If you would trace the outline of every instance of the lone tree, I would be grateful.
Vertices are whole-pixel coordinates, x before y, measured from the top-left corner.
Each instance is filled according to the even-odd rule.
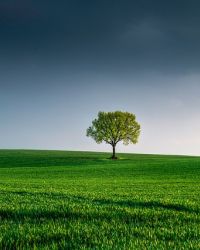
[[[111,159],[117,159],[116,155],[115,154],[115,149],[118,142],[122,141],[124,145],[128,145],[130,143],[136,144],[137,143],[140,132],[140,126],[136,120],[136,116],[134,114],[126,112],[116,111],[114,112],[100,112],[98,113],[98,117],[94,120],[92,122],[92,126],[90,126],[87,130],[87,136],[91,137],[98,143],[106,142],[106,143],[111,145],[113,149],[113,153]]]

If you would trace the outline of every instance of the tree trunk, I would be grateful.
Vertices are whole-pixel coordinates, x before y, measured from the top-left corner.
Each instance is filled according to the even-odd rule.
[[[113,159],[117,159],[115,152],[115,149],[116,145],[112,145],[113,149],[113,153],[111,158]]]

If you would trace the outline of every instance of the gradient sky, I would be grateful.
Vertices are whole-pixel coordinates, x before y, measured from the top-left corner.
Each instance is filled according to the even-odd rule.
[[[121,110],[135,113],[142,128],[141,136],[138,144],[125,146],[121,144],[117,147],[118,151],[129,152],[200,155],[200,14],[200,0],[170,0],[166,1],[154,0],[123,1],[113,0],[90,1],[74,0],[47,1],[37,0],[1,0],[0,5],[0,148],[52,149],[109,151],[110,147],[105,144],[98,145],[86,136],[86,130],[99,111],[110,111]]]

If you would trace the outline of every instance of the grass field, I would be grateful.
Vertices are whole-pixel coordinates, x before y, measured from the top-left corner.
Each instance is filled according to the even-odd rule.
[[[200,157],[142,155],[124,154],[119,155],[121,159],[116,161],[108,160],[109,154],[102,153],[45,151],[0,150],[0,249],[187,249],[200,249]]]

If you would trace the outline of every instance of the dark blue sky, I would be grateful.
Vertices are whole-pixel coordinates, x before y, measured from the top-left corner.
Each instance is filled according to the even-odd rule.
[[[159,153],[200,154],[200,119],[199,115],[200,97],[200,77],[199,73],[200,59],[200,1],[175,0],[165,1],[156,0],[124,1],[75,1],[3,0],[0,4],[0,131],[0,148],[40,148],[84,150],[110,150],[107,145],[97,145],[85,136],[85,130],[99,111],[123,110],[135,113],[142,126],[142,132],[139,144],[126,147],[120,145],[117,150],[130,152]]]

